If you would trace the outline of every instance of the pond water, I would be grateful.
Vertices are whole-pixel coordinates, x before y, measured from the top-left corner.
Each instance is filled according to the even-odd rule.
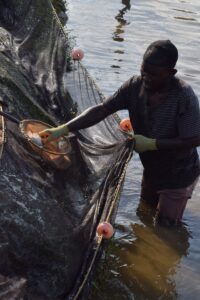
[[[192,198],[188,203],[184,216],[184,227],[178,230],[166,229],[161,228],[157,230],[153,227],[151,216],[138,208],[142,168],[137,154],[134,154],[128,169],[116,220],[116,233],[99,265],[95,279],[92,285],[90,299],[100,300],[143,299],[147,300],[166,299],[196,300],[200,298],[200,228],[199,224],[200,218],[200,182],[198,183]],[[108,1],[102,0],[68,0],[68,11],[69,19],[67,27],[71,35],[75,37],[75,44],[85,50],[85,57],[83,62],[105,96],[111,95],[121,84],[131,76],[139,73],[142,56],[148,44],[157,39],[169,39],[176,44],[179,50],[179,60],[177,65],[178,75],[190,83],[200,99],[200,4],[199,0],[176,0],[172,1],[166,0],[161,1],[153,0],[112,0]],[[120,112],[121,116],[126,116],[126,112]]]

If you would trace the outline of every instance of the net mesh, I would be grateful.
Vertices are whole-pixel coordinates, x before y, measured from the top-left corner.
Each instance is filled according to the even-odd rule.
[[[75,133],[76,137],[71,140],[70,165],[67,169],[59,170],[45,160],[34,151],[23,137],[17,125],[6,119],[6,141],[0,163],[1,174],[0,181],[0,252],[2,256],[0,263],[0,273],[4,276],[11,278],[22,278],[28,283],[24,292],[24,299],[80,299],[86,297],[87,289],[98,257],[105,242],[101,239],[96,238],[96,228],[99,222],[106,220],[113,223],[115,218],[121,188],[127,164],[131,156],[133,146],[131,141],[127,141],[124,135],[118,128],[119,117],[112,115],[96,125]],[[83,65],[79,62],[74,62],[70,60],[71,41],[61,26],[50,2],[45,0],[8,0],[0,1],[0,96],[9,107],[4,109],[20,120],[27,119],[36,119],[54,126],[67,121],[92,105],[98,104],[105,99]]]

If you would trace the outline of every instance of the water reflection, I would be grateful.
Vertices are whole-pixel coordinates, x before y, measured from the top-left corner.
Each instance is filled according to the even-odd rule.
[[[187,254],[187,250],[189,245],[188,240],[188,231],[182,228],[179,232],[175,231],[169,233],[169,229],[163,228],[158,231],[156,231],[152,228],[139,224],[133,224],[132,229],[136,239],[133,244],[127,258],[128,263],[132,262],[132,266],[125,275],[132,279],[132,291],[135,295],[135,299],[174,299],[177,297],[176,284],[174,276],[176,273],[176,268],[180,261],[182,256]]]
[[[119,42],[123,42],[124,40],[124,38],[120,36],[120,35],[124,33],[124,26],[128,24],[130,24],[124,18],[124,16],[129,9],[130,11],[131,6],[130,4],[130,0],[122,0],[122,3],[124,6],[119,12],[115,18],[118,22],[115,32],[113,34],[113,40]]]
[[[176,19],[188,21],[197,21],[197,20],[193,18],[179,17],[173,17]]]
[[[187,10],[180,9],[174,8],[172,10],[185,13],[194,14],[196,14],[194,12]]]
[[[139,219],[137,223],[131,224],[128,234],[126,228],[119,224],[117,230],[120,238],[114,240],[110,244],[107,254],[99,268],[97,279],[95,282],[95,286],[92,291],[91,300],[110,299],[118,300],[125,299],[146,300],[165,299],[172,300],[178,297],[176,286],[175,276],[182,257],[187,256],[189,247],[189,237],[192,237],[186,226],[181,226],[177,229],[172,228],[158,227],[154,226],[152,210],[144,204],[138,206],[137,215]]]
[[[125,258],[123,254],[123,259],[131,266],[126,272],[124,276],[133,282],[131,289],[135,296],[135,299],[174,299],[177,297],[176,284],[174,276],[176,273],[177,267],[182,257],[188,254],[190,234],[185,225],[178,228],[155,227],[153,217],[152,210],[143,203],[138,205],[137,214],[141,222],[141,224],[136,223],[131,225],[132,230],[135,240],[129,248],[126,254],[127,258]]]

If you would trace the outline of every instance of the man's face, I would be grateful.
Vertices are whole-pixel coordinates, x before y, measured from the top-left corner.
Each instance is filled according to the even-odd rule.
[[[174,70],[170,68],[156,66],[143,62],[141,68],[141,74],[142,80],[144,84],[145,89],[155,91],[157,91],[163,88],[168,81],[171,76],[173,75],[175,70]]]

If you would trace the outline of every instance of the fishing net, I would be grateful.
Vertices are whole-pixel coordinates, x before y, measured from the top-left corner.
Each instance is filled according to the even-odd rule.
[[[10,292],[15,290],[17,299],[78,299],[87,299],[88,287],[99,256],[105,243],[101,236],[96,237],[96,227],[102,221],[114,222],[120,193],[128,162],[131,157],[133,145],[118,128],[119,117],[112,115],[98,124],[75,133],[75,137],[69,140],[71,149],[68,156],[70,163],[67,168],[56,167],[40,153],[25,140],[17,124],[1,118],[1,146],[0,206],[0,270],[2,285],[7,292],[4,299],[14,299]],[[64,123],[80,113],[88,107],[101,102],[105,99],[81,62],[73,62],[70,57],[72,41],[64,31],[51,3],[46,0],[0,0],[0,97],[4,103],[0,107],[20,120],[27,119],[35,119],[53,126]],[[3,284],[8,277],[8,284]]]

